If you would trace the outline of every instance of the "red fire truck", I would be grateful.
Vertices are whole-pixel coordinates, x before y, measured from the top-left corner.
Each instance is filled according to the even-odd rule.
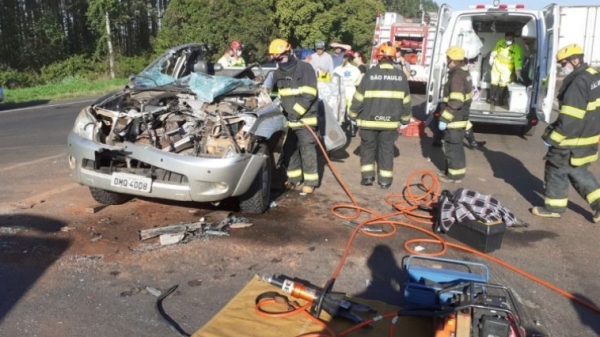
[[[373,43],[373,48],[371,54],[371,66],[377,63],[376,53],[378,48],[382,43],[391,42],[403,52],[404,59],[410,70],[411,76],[408,81],[427,83],[429,75],[429,67],[431,62],[436,30],[437,13],[426,13],[422,11],[421,18],[404,18],[399,13],[388,12],[377,15]]]

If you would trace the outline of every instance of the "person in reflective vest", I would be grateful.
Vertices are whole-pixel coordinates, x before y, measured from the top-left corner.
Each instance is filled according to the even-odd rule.
[[[556,57],[565,77],[558,94],[559,110],[558,118],[545,131],[542,137],[548,149],[545,159],[545,193],[544,206],[533,207],[531,211],[535,216],[557,218],[566,211],[568,202],[568,188],[570,182],[576,190],[590,205],[594,213],[593,218],[594,223],[600,222],[600,185],[592,173],[588,169],[590,165],[598,159],[598,142],[600,131],[600,73],[583,62],[583,49],[575,43],[559,50]]]
[[[457,183],[461,182],[466,173],[466,161],[463,143],[467,126],[470,125],[468,121],[472,99],[472,83],[470,74],[465,64],[465,53],[463,49],[456,46],[451,46],[446,52],[448,68],[448,78],[443,90],[443,103],[439,120],[438,129],[444,132],[444,151],[446,159],[446,168],[444,172],[440,172],[440,180],[444,182],[452,182]]]
[[[362,79],[354,95],[350,110],[350,118],[355,119],[360,130],[359,135],[361,139],[360,151],[361,177],[361,185],[370,186],[375,182],[375,167],[377,166],[377,180],[381,188],[386,189],[391,186],[393,178],[394,144],[398,136],[398,128],[403,129],[407,127],[412,115],[408,82],[406,77],[402,70],[394,67],[393,62],[396,52],[396,47],[385,44],[378,48],[377,56],[379,61],[377,65],[367,70]]]
[[[511,77],[514,71],[517,81],[524,82],[521,74],[522,64],[522,49],[515,41],[515,34],[512,32],[506,32],[504,37],[499,40],[490,56],[491,74],[491,86],[489,96],[487,97],[486,102],[497,105],[503,105],[507,92],[507,85],[512,82]]]
[[[314,69],[309,63],[300,61],[294,56],[290,44],[284,39],[274,39],[269,46],[269,58],[277,64],[277,69],[273,71],[272,85],[274,90],[277,90],[283,111],[288,120],[289,131],[284,148],[284,156],[290,160],[287,169],[288,181],[286,185],[290,188],[295,188],[303,182],[302,193],[313,193],[319,181],[317,166],[317,157],[314,137],[305,126],[310,126],[311,130],[316,130],[317,122],[317,106],[318,102],[317,81]]]

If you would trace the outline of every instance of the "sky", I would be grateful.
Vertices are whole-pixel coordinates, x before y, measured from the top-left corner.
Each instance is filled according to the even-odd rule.
[[[576,0],[572,1],[564,0],[557,0],[553,1],[549,0],[512,0],[510,1],[501,1],[501,3],[506,4],[525,4],[525,9],[541,9],[549,4],[554,2],[560,6],[574,6],[595,5],[599,5],[600,1],[596,0]],[[491,5],[494,1],[486,0],[488,1],[468,0],[436,0],[437,4],[440,5],[445,3],[449,5],[454,9],[459,10],[464,9],[468,9],[468,6],[472,5],[481,4]]]

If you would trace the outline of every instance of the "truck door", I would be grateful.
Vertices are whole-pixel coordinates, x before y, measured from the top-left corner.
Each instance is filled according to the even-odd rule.
[[[543,39],[542,48],[539,54],[540,60],[540,75],[538,79],[539,83],[538,88],[536,110],[537,108],[537,115],[547,123],[550,122],[553,104],[554,103],[557,71],[556,56],[558,40],[559,12],[559,6],[554,3],[544,8],[543,13],[543,25],[539,32]]]
[[[451,15],[451,8],[446,4],[442,4],[439,10],[438,17],[438,23],[435,35],[435,40],[432,51],[433,52],[429,69],[429,76],[427,86],[426,109],[426,114],[432,113],[437,107],[439,100],[441,86],[443,79],[446,66],[445,49],[442,45],[442,42],[444,34],[448,28]]]

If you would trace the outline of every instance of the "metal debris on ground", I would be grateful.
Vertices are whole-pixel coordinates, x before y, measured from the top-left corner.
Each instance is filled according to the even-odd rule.
[[[60,231],[63,232],[69,232],[76,229],[76,227],[66,226],[64,226],[60,228]]]
[[[155,288],[147,286],[145,289],[151,294],[156,297],[159,297],[162,293],[161,291]]]
[[[180,243],[186,243],[195,238],[205,238],[209,236],[230,236],[229,231],[232,229],[246,228],[253,225],[248,218],[231,215],[231,212],[220,211],[212,212],[201,218],[197,222],[187,223],[176,225],[172,225],[156,228],[144,229],[139,231],[140,240],[145,240],[159,236],[161,245],[170,245]]]

